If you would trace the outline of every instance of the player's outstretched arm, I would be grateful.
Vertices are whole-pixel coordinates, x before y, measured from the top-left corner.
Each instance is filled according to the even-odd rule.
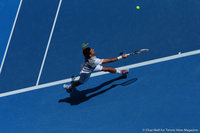
[[[117,61],[123,58],[127,58],[127,56],[128,55],[124,54],[123,55],[115,58],[109,59],[104,59],[102,63],[103,64]]]

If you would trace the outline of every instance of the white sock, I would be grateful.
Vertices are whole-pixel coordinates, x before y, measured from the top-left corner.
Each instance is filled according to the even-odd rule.
[[[121,71],[119,70],[117,70],[116,73],[121,74]]]

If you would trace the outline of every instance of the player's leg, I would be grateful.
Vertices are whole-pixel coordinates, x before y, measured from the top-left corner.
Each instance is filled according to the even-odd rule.
[[[77,82],[73,82],[71,85],[72,87],[76,87],[82,84],[84,84],[79,81],[75,81]]]
[[[117,70],[113,68],[109,67],[104,67],[103,66],[102,71],[113,73],[117,73]]]
[[[74,82],[69,85],[64,84],[63,86],[67,91],[69,93],[73,92],[73,88],[74,88],[86,82],[87,82],[90,77],[91,73],[81,73],[80,75],[80,79],[78,81]]]
[[[101,71],[103,71],[113,73],[124,74],[128,74],[129,70],[130,69],[122,70],[118,70],[114,68],[108,67],[103,67]]]

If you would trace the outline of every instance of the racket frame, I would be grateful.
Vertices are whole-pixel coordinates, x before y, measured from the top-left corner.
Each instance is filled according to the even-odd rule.
[[[149,49],[141,49],[136,51],[135,51],[131,53],[126,54],[127,56],[136,54],[143,53],[149,51]]]

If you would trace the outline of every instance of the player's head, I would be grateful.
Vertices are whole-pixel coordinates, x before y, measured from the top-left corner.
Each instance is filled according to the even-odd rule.
[[[83,50],[83,54],[86,58],[90,58],[90,53],[91,55],[90,50],[92,49],[88,47]]]
[[[92,58],[90,57],[94,56],[95,52],[93,48],[92,50],[89,46],[87,49],[86,47],[83,51],[83,55],[87,58]]]

